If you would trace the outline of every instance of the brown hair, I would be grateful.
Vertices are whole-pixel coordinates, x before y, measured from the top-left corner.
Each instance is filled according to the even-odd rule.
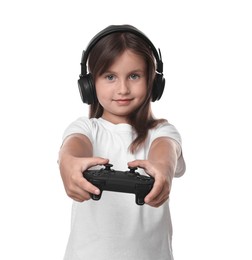
[[[148,133],[148,130],[155,127],[160,123],[164,122],[164,119],[154,119],[151,109],[151,103],[153,82],[155,78],[156,70],[156,63],[151,49],[144,40],[134,34],[127,32],[117,32],[108,35],[99,40],[90,52],[88,62],[89,71],[94,81],[96,77],[104,73],[113,63],[116,58],[126,50],[129,50],[142,57],[146,61],[147,67],[147,95],[145,100],[141,106],[133,113],[129,117],[129,122],[133,127],[138,135],[129,147],[131,152],[134,153],[137,149],[143,145]],[[98,118],[102,116],[103,112],[103,108],[97,99],[93,104],[90,105],[89,116],[91,118]]]

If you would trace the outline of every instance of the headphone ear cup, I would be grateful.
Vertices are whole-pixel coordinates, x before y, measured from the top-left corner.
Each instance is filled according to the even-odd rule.
[[[160,99],[163,93],[165,85],[165,79],[162,74],[156,74],[156,76],[154,80],[152,91],[152,102],[156,102],[155,101]]]
[[[80,74],[80,78],[78,81],[78,85],[81,98],[83,102],[83,103],[92,104],[97,100],[96,95],[95,87],[93,81],[91,74],[86,74],[88,75],[82,76]]]

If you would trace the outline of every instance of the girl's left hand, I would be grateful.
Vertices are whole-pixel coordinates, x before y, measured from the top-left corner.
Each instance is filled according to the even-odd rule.
[[[162,205],[169,197],[171,186],[171,181],[169,177],[169,176],[173,175],[173,173],[169,173],[169,169],[167,169],[162,171],[163,167],[157,163],[153,164],[153,163],[147,160],[136,160],[131,162],[130,163],[129,161],[128,166],[133,167],[139,167],[144,169],[146,173],[155,178],[154,184],[152,189],[149,193],[145,198],[145,203],[153,207],[158,207]]]

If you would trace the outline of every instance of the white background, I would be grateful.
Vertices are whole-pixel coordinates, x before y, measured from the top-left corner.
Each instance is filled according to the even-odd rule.
[[[153,109],[156,116],[168,118],[178,129],[182,135],[184,155],[187,163],[187,172],[182,178],[174,180],[171,198],[171,209],[174,232],[173,246],[175,259],[180,260],[236,259],[251,260],[252,220],[251,205],[252,193],[251,162],[252,128],[251,123],[252,51],[252,11],[249,1],[242,0],[182,1],[94,1],[52,1],[10,1],[0,2],[0,123],[0,210],[0,259],[25,259],[29,260],[62,259],[70,229],[71,200],[66,196],[58,170],[57,157],[63,131],[68,124],[79,116],[87,115],[87,106],[81,103],[77,86],[82,51],[95,34],[110,24],[132,24],[144,32],[162,52],[166,82],[165,92],[160,101],[153,103]]]

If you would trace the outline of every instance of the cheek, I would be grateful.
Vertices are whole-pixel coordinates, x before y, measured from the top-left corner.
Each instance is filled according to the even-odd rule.
[[[142,100],[143,99],[145,99],[147,94],[147,86],[145,85],[140,85],[135,88],[135,93],[134,93],[136,97],[137,97]]]
[[[113,96],[112,91],[112,89],[111,88],[107,88],[103,86],[99,87],[99,86],[97,87],[96,85],[96,95],[98,100],[102,107],[105,107],[109,105],[111,101],[111,97]]]
[[[98,100],[103,99],[106,95],[107,91],[105,91],[105,89],[103,85],[99,84],[99,80],[97,83],[96,81],[95,87],[96,93]]]
[[[103,93],[103,92],[100,91],[96,89],[96,95],[99,102],[100,103],[102,103],[100,104],[104,103],[105,98],[106,99]]]

